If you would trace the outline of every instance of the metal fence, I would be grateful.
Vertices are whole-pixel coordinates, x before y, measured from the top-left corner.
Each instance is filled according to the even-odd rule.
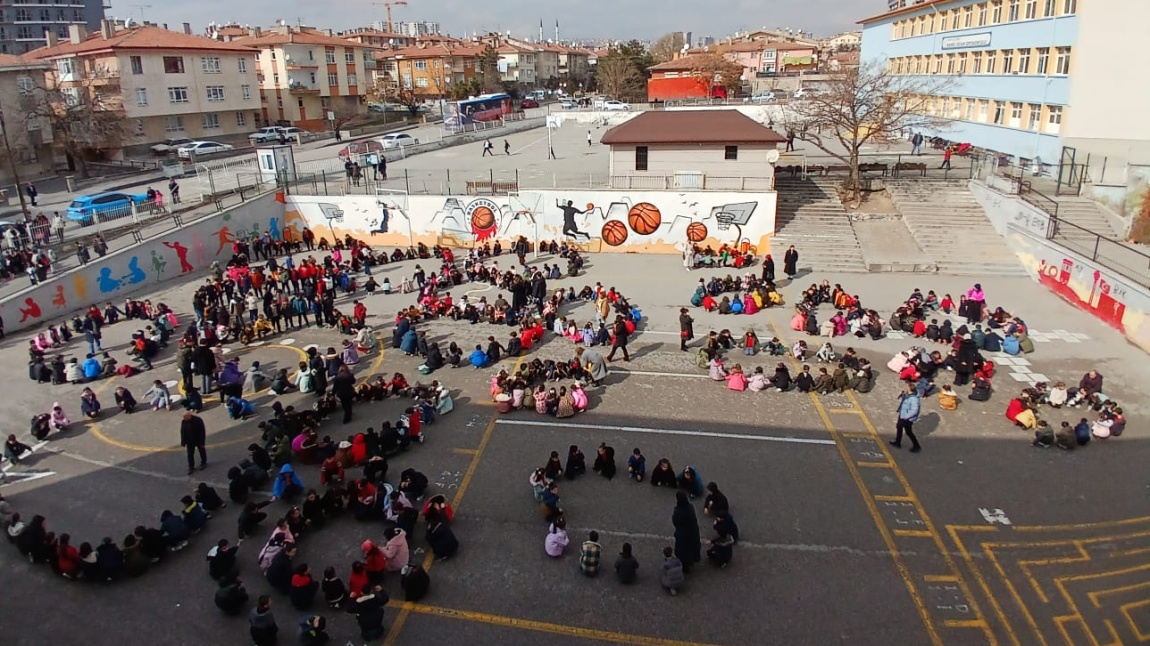
[[[702,173],[679,173],[670,175],[653,174],[635,175],[613,175],[609,177],[609,186],[614,189],[633,190],[705,190],[728,191],[769,191],[774,190],[773,178],[763,177],[712,176]]]
[[[1091,260],[1096,263],[1144,287],[1150,287],[1150,255],[1123,242],[1111,239],[1069,222],[1052,217],[1049,225],[1047,238],[1052,241]]]
[[[395,191],[413,195],[504,195],[522,190],[541,189],[601,189],[610,187],[609,177],[605,174],[557,173],[531,169],[513,170],[475,170],[471,171],[400,169],[389,173],[386,178],[380,177],[374,167],[366,167],[361,170],[362,176],[358,181],[348,177],[344,170],[334,171],[323,170],[312,173],[297,173],[300,186],[296,194],[321,195],[376,195],[382,192]]]

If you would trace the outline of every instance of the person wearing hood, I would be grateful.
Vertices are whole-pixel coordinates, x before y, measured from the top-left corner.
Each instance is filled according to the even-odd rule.
[[[250,401],[238,396],[232,396],[227,398],[226,405],[228,412],[230,418],[234,420],[245,420],[246,418],[255,414],[255,405]]]
[[[385,535],[388,539],[382,550],[384,556],[386,560],[386,570],[389,571],[399,572],[409,565],[410,556],[406,532],[401,528],[395,527],[388,530]]]
[[[408,356],[414,356],[418,350],[418,335],[414,329],[408,328],[401,338],[399,348]]]
[[[268,389],[275,395],[279,396],[283,395],[291,389],[292,384],[287,375],[287,369],[278,369],[272,378]]]
[[[341,357],[342,365],[351,366],[358,364],[360,360],[359,354],[355,345],[350,340],[344,339],[342,346],[342,350]]]
[[[433,342],[428,345],[428,350],[425,364],[430,372],[431,372],[443,367],[445,362],[437,342]]]
[[[242,397],[243,391],[243,386],[245,378],[244,373],[240,370],[238,359],[233,359],[226,362],[221,370],[218,378],[220,397],[220,402],[225,403],[228,397]]]
[[[262,595],[258,598],[257,605],[249,614],[249,634],[255,646],[274,646],[277,640],[278,628],[270,607],[271,603],[270,596]]]
[[[489,358],[487,354],[483,349],[482,346],[477,344],[474,351],[469,356],[469,360],[472,366],[478,369],[485,367],[489,362]]]
[[[228,616],[238,616],[243,610],[249,597],[240,580],[233,572],[218,579],[218,588],[214,597],[215,605]]]
[[[676,494],[676,505],[673,512],[672,521],[674,528],[675,547],[674,552],[682,562],[683,571],[687,571],[694,564],[701,560],[701,551],[699,527],[695,510],[690,503],[686,492],[679,490]]]
[[[621,551],[615,563],[615,569],[616,575],[620,583],[627,584],[634,583],[637,579],[637,571],[639,567],[639,563],[632,553],[632,545],[628,542],[623,542]]]
[[[682,588],[685,581],[685,569],[683,563],[677,555],[672,547],[668,546],[664,548],[664,558],[660,580],[662,586],[673,596],[677,595],[678,591]]]
[[[50,422],[55,429],[61,431],[66,429],[71,422],[69,418],[68,418],[59,402],[54,402],[52,408],[50,415]]]
[[[288,500],[296,497],[303,493],[304,486],[296,474],[291,464],[284,464],[280,469],[279,474],[274,483],[272,491],[272,500]]]
[[[81,410],[83,415],[90,419],[96,418],[100,413],[101,409],[101,405],[94,391],[89,388],[85,388],[81,394]]]
[[[254,393],[262,389],[264,384],[268,379],[267,375],[260,370],[260,362],[254,360],[244,376],[243,391],[249,393]]]
[[[563,556],[569,544],[569,537],[565,529],[566,523],[565,518],[559,517],[549,527],[547,536],[545,538],[545,552],[549,557],[558,558]]]
[[[678,488],[684,491],[692,498],[696,498],[703,495],[705,490],[703,482],[696,468],[688,465],[684,469],[679,475],[677,479]]]
[[[99,378],[101,373],[101,366],[99,361],[92,354],[88,354],[86,359],[81,367],[84,379],[88,381],[91,381]]]

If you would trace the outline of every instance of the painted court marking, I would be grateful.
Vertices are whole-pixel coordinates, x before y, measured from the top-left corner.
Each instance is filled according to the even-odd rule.
[[[609,374],[651,376],[689,378],[696,378],[709,379],[708,374],[678,373],[673,373],[654,371],[624,370],[609,369]]]
[[[828,439],[805,438],[710,432],[705,431],[667,429],[627,426],[581,424],[554,422],[505,419],[497,419],[496,424],[502,426],[524,426],[613,431],[633,433],[703,437],[771,442],[836,446],[836,442]]]

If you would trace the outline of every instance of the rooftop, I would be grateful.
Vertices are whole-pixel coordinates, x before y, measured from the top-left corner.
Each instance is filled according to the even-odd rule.
[[[858,24],[867,24],[893,18],[926,10],[936,11],[938,7],[953,4],[959,2],[959,0],[926,0],[919,4],[913,4],[867,18],[858,21]]]
[[[364,47],[361,44],[341,37],[329,36],[324,33],[307,29],[300,30],[293,29],[283,33],[279,32],[265,33],[258,37],[252,36],[236,39],[233,43],[250,47],[259,48],[288,44],[301,44],[331,47]]]
[[[25,56],[29,59],[47,59],[97,54],[120,50],[188,50],[245,53],[251,53],[249,49],[234,43],[217,41],[207,37],[168,30],[155,26],[141,26],[128,29],[118,28],[111,38],[104,38],[101,32],[97,31],[78,44],[64,39],[54,46],[47,46],[34,50]]]
[[[609,130],[600,140],[605,144],[773,144],[784,142],[785,138],[736,110],[678,110],[672,111],[647,111]]]

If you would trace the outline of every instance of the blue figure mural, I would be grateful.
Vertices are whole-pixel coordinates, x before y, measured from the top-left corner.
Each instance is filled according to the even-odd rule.
[[[121,284],[136,284],[142,282],[146,279],[146,274],[139,266],[139,256],[133,256],[130,260],[128,265],[130,272],[121,279]]]
[[[111,269],[108,267],[103,267],[100,270],[97,280],[98,289],[104,294],[110,293],[116,291],[122,287],[122,281],[111,278]]]
[[[279,217],[270,217],[268,230],[273,241],[277,241],[281,240],[281,231],[279,225]]]

